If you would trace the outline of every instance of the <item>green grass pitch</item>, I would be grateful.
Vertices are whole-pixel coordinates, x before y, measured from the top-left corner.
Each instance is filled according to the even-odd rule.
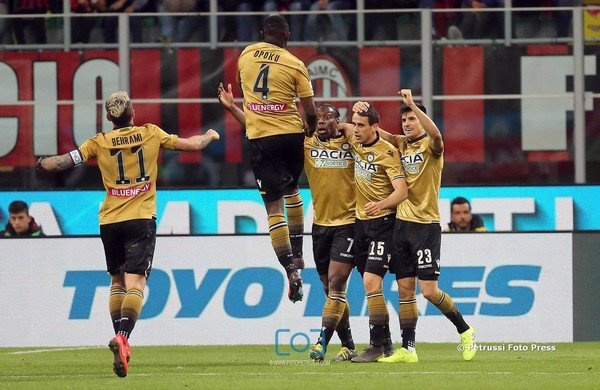
[[[580,343],[545,344],[550,351],[533,351],[532,343],[485,344],[504,347],[504,351],[479,351],[474,361],[464,362],[455,344],[418,344],[419,364],[392,364],[314,363],[307,361],[307,353],[296,353],[288,349],[290,356],[283,357],[276,354],[273,346],[180,346],[138,347],[133,344],[129,375],[125,378],[118,378],[112,372],[112,353],[106,348],[78,348],[48,349],[22,348],[0,349],[0,388],[42,388],[46,389],[87,388],[167,389],[178,388],[233,388],[250,389],[257,388],[286,389],[346,389],[395,388],[399,386],[403,388],[461,389],[526,388],[535,389],[600,388],[600,342],[579,342]],[[338,345],[330,345],[327,358],[332,358],[338,349]]]

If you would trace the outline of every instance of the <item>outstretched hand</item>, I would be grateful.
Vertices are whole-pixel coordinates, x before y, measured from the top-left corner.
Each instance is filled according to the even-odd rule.
[[[211,138],[213,140],[219,140],[220,138],[220,136],[218,132],[213,129],[208,129],[205,134]]]
[[[224,83],[220,82],[218,88],[218,99],[221,104],[226,108],[229,109],[233,104],[233,99],[234,101],[232,90],[232,84],[227,84],[228,88],[226,91],[223,84]]]

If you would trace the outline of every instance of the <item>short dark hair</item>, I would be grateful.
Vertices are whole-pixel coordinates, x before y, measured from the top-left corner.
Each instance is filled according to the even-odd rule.
[[[317,107],[317,110],[325,109],[330,111],[333,112],[335,118],[338,119],[340,118],[340,114],[338,110],[333,106],[329,104],[321,104],[321,105]]]
[[[471,209],[471,207],[470,202],[465,198],[460,196],[455,198],[451,201],[450,209],[452,210],[452,208],[454,205],[467,204],[469,205],[469,209]]]
[[[10,203],[9,208],[9,213],[14,214],[20,213],[23,212],[28,212],[29,211],[28,206],[25,202],[18,200]]]
[[[279,40],[287,41],[289,34],[289,26],[285,18],[278,14],[272,14],[266,18],[263,22],[262,29],[262,33],[265,38],[268,36],[277,38]]]
[[[363,117],[367,117],[368,118],[368,122],[370,126],[374,125],[375,123],[379,123],[380,119],[379,113],[377,111],[374,107],[373,105],[369,105],[369,107],[367,111],[357,112],[356,114]]]
[[[404,114],[405,113],[413,111],[413,109],[409,106],[405,104],[405,105],[402,106],[400,110],[400,115]],[[427,112],[425,106],[419,103],[415,103],[415,104],[422,112],[426,114]]]

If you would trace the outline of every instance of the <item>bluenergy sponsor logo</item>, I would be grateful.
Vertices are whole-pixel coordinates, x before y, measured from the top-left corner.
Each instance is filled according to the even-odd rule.
[[[109,196],[113,196],[123,198],[131,198],[148,191],[151,189],[152,185],[151,183],[147,183],[140,187],[116,188],[109,188],[107,191]]]

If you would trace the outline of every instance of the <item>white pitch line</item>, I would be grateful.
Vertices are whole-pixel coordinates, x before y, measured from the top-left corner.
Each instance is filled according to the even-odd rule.
[[[102,347],[72,347],[70,348],[57,348],[41,349],[27,350],[10,352],[6,352],[6,354],[14,355],[27,354],[37,353],[50,352],[65,351],[76,350],[97,349]]]
[[[467,371],[397,371],[393,372],[381,371],[360,371],[340,372],[318,371],[290,372],[258,372],[236,373],[238,374],[219,372],[195,373],[178,372],[168,373],[161,372],[159,373],[132,373],[128,376],[135,377],[149,377],[158,376],[163,377],[198,376],[202,377],[215,376],[226,376],[231,377],[240,376],[253,377],[258,376],[321,375],[341,375],[345,376],[352,375],[363,375],[367,374],[380,375],[418,375],[427,374],[450,375],[458,375],[462,374],[473,375],[554,375],[558,376],[565,375],[590,375],[597,374],[597,372],[559,372],[555,373],[549,372],[528,372],[518,373],[505,371],[497,372]],[[14,375],[0,376],[3,380],[12,379],[28,379],[73,378],[106,377],[111,375],[83,374],[75,374],[73,375],[60,374],[56,375]]]

